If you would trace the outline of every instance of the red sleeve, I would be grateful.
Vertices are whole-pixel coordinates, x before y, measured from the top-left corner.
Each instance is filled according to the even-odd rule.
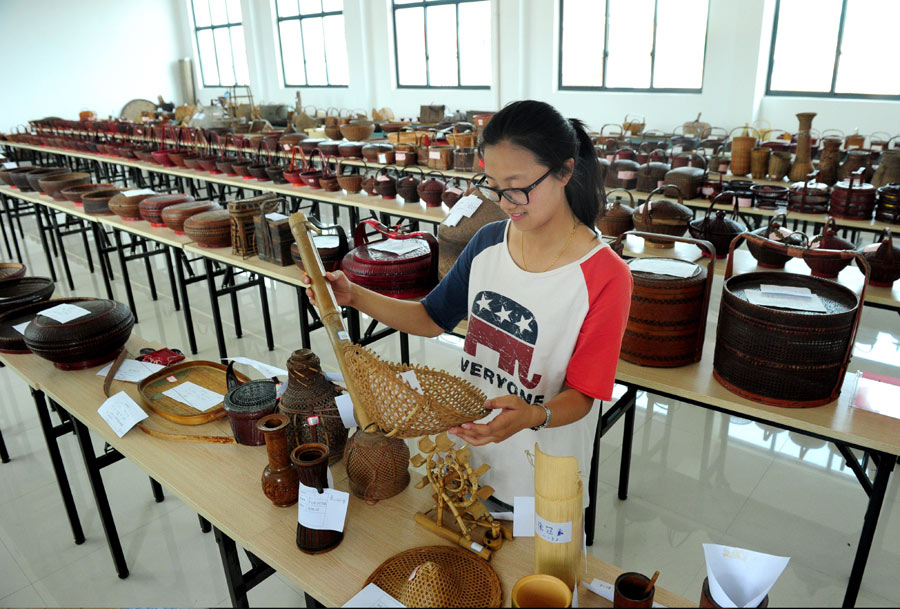
[[[598,400],[611,400],[618,359],[631,303],[632,279],[628,265],[609,248],[605,248],[581,265],[588,291],[589,309],[581,328],[566,373],[566,385]]]

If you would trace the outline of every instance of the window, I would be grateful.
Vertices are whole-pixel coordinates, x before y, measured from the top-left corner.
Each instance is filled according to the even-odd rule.
[[[343,11],[343,0],[277,0],[276,6],[283,75],[285,86],[323,86],[345,87],[349,85],[349,74]]]
[[[900,3],[895,0],[777,0],[771,50],[767,92],[771,94],[854,97],[900,97],[900,63],[893,60],[895,54],[896,26],[900,21]]]
[[[702,91],[709,0],[560,0],[559,89],[591,89],[681,91]]]
[[[249,85],[249,75],[240,4],[240,0],[191,0],[197,47],[199,55],[203,87]]]
[[[470,88],[489,88],[491,84],[491,21],[490,0],[393,0],[394,36],[398,87]]]

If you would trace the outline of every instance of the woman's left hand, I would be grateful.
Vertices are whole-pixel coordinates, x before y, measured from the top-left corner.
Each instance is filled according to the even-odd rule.
[[[485,402],[485,408],[502,411],[487,424],[465,423],[448,431],[471,445],[479,446],[492,442],[499,442],[524,429],[539,425],[544,422],[546,414],[542,407],[528,403],[518,396],[512,394],[490,399]]]

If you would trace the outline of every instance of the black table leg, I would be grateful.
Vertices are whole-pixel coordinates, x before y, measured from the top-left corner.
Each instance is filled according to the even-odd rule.
[[[119,578],[124,579],[128,577],[129,572],[110,507],[100,471],[102,465],[94,453],[89,430],[85,425],[75,418],[71,417],[79,443],[103,528],[115,567]]]
[[[873,453],[873,460],[877,456],[877,469],[865,516],[857,552],[855,557],[843,602],[843,607],[851,607],[855,606],[878,521],[888,483],[896,461],[896,456],[884,453]]]
[[[404,332],[399,332],[400,345],[401,359],[401,363],[405,364],[409,364],[410,359],[409,356],[409,335]]]
[[[628,491],[632,450],[634,425],[636,412],[636,408],[633,405],[625,414],[621,455],[619,481],[618,496],[620,500],[627,500]]]
[[[59,252],[67,278],[70,290],[74,290],[75,288],[64,245],[63,239],[60,230],[56,213],[48,208],[53,230],[59,245]]]
[[[113,231],[116,248],[118,255],[127,296],[128,304],[134,316],[135,323],[138,323],[138,316],[132,291],[128,270],[121,238],[121,231],[115,228]]]
[[[87,237],[87,228],[83,220],[78,219],[79,232],[81,233],[83,242],[84,250],[90,272],[94,274],[94,269],[93,256],[92,256]]]
[[[92,229],[94,236],[95,246],[97,249],[98,260],[108,299],[113,300],[114,298],[110,280],[111,277],[108,265],[108,258],[103,252],[103,247],[102,230],[99,226],[99,223],[92,223]]]
[[[38,231],[41,242],[47,261],[52,281],[56,282],[57,278],[55,268],[45,232],[40,210],[36,208],[35,215],[38,225]]]
[[[261,274],[258,278],[258,284],[260,299],[260,303],[262,311],[264,327],[268,350],[270,351],[274,350],[274,340],[271,321],[265,282],[265,278]]]
[[[310,350],[311,346],[309,324],[307,313],[307,309],[310,305],[304,288],[297,287],[297,292],[301,337],[301,344],[303,348]]]
[[[4,214],[0,213],[0,232],[2,232],[3,237],[9,259],[13,258],[12,257],[12,250],[10,246],[10,239],[7,235],[6,227],[5,223],[3,219],[3,215]],[[6,212],[6,201],[5,197],[0,197],[3,201],[3,211]]]
[[[85,541],[84,535],[66,472],[59,449],[57,438],[66,433],[74,431],[71,421],[66,421],[55,428],[51,422],[50,415],[43,392],[32,389],[32,394],[43,433],[47,446],[56,479],[73,534],[75,543],[79,545]]]
[[[233,607],[249,607],[247,592],[276,572],[275,570],[248,551],[247,555],[252,567],[247,573],[242,572],[236,544],[232,539],[220,531],[217,527],[213,527],[215,538],[219,548],[225,574],[226,582]]]
[[[151,477],[150,480],[151,487],[155,502],[159,503],[163,502],[165,498],[162,486],[156,480]]]
[[[172,262],[172,257],[173,253],[171,247],[167,245],[162,245],[165,249],[165,261],[170,282],[170,287],[174,304],[175,311],[180,311],[180,299],[176,280]]]
[[[143,258],[148,279],[149,286],[151,293],[151,297],[153,301],[157,301],[158,297],[152,268],[148,254],[147,241],[145,238],[140,238],[139,245],[143,254],[144,254]],[[132,235],[132,241],[136,238]]]
[[[219,357],[223,359],[227,357],[225,342],[222,324],[221,313],[219,306],[214,273],[212,262],[209,258],[204,258],[204,265],[209,293],[210,302],[219,353]]]
[[[0,430],[0,462],[4,463],[8,463],[10,461],[10,457],[2,434],[2,430]]]
[[[211,525],[209,521],[202,516],[198,515],[201,531],[203,533],[209,533],[211,530]]]
[[[182,310],[187,330],[189,345],[192,354],[197,354],[197,344],[192,320],[192,316],[188,293],[187,285],[185,281],[183,265],[188,263],[184,254],[181,250],[174,250],[175,260],[174,264],[183,306]]]

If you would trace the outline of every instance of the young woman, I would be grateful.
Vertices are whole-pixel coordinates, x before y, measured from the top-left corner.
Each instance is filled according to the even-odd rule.
[[[592,439],[600,409],[592,407],[595,400],[611,400],[617,361],[629,309],[632,283],[628,267],[597,235],[593,227],[605,199],[602,181],[592,142],[581,121],[566,119],[547,103],[529,100],[511,103],[494,116],[482,134],[481,148],[486,177],[479,186],[483,198],[501,207],[510,220],[488,224],[478,231],[442,282],[421,302],[396,301],[350,283],[341,272],[327,274],[340,305],[350,305],[385,324],[411,334],[432,337],[452,330],[463,318],[469,321],[460,368],[457,373],[487,394],[486,408],[495,411],[485,419],[450,429],[450,433],[473,445],[474,466],[483,461],[493,466],[482,482],[494,486],[496,499],[511,504],[514,496],[533,495],[533,478],[526,454],[538,442],[542,451],[559,456],[575,456],[584,472],[589,468]]]

